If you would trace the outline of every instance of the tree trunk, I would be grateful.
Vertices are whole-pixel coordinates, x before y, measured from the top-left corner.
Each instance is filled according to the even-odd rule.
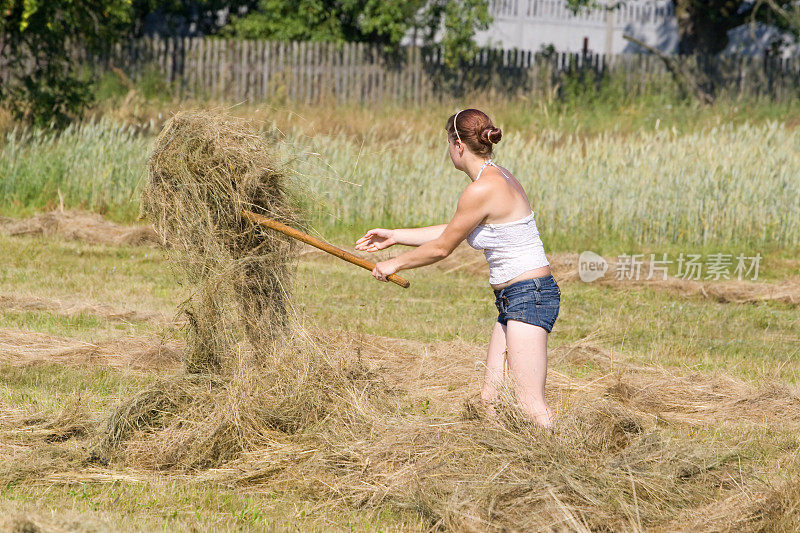
[[[673,0],[674,10],[678,25],[678,53],[682,55],[700,54],[705,55],[715,55],[722,51],[727,45],[729,40],[727,35],[728,31],[741,25],[745,20],[746,13],[750,11],[748,3],[740,0]]]

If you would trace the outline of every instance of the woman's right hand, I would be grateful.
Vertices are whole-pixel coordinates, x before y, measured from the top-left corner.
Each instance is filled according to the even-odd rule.
[[[394,237],[394,230],[388,229],[376,228],[368,231],[366,234],[356,241],[355,249],[361,251],[376,252],[384,249],[396,244]]]

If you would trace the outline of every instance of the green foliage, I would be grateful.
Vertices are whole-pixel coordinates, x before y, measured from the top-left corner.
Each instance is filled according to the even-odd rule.
[[[280,0],[259,0],[257,7],[245,15],[232,17],[232,21],[220,33],[224,35],[252,39],[345,42],[368,42],[384,44],[387,49],[396,49],[409,31],[420,35],[425,44],[433,45],[440,37],[447,65],[456,68],[472,58],[478,49],[472,38],[477,30],[486,30],[491,20],[488,11],[488,0],[401,0],[390,2],[383,0],[300,0],[290,3]]]
[[[476,30],[487,30],[491,20],[488,9],[488,0],[462,0],[458,1],[446,0],[437,0],[431,3],[428,25],[431,29],[437,26],[441,18],[444,28],[441,43],[444,53],[445,65],[451,69],[456,69],[462,67],[464,63],[472,59],[477,51],[477,45],[472,41]]]
[[[116,72],[105,72],[96,79],[92,84],[91,88],[92,94],[92,99],[100,102],[104,102],[112,100],[116,100],[126,95],[130,89],[124,82]]]
[[[130,0],[67,0],[56,2],[45,0],[0,0],[0,12],[4,15],[0,21],[0,59],[9,72],[9,80],[0,86],[0,101],[19,119],[39,125],[51,124],[64,125],[71,117],[77,115],[89,101],[91,94],[89,82],[79,76],[79,69],[70,58],[70,51],[76,51],[79,46],[90,52],[97,51],[120,36],[130,20],[131,8]]]
[[[187,29],[191,25],[197,34],[206,35],[216,33],[225,22],[219,16],[219,11],[226,10],[230,13],[236,13],[251,10],[257,6],[259,0],[132,0],[133,16],[133,33],[138,36],[142,36],[147,18],[154,15],[167,33],[178,33]]]
[[[569,59],[570,66],[559,75],[558,90],[552,104],[561,112],[568,113],[573,110],[600,108],[609,108],[633,104],[645,106],[650,104],[655,108],[668,104],[678,105],[685,100],[669,74],[656,75],[652,73],[647,83],[639,87],[627,83],[627,74],[624,70],[599,73],[592,69],[579,68],[573,55]]]
[[[424,0],[406,0],[394,2],[378,0],[300,0],[292,4],[281,0],[261,0],[253,11],[243,16],[233,17],[231,23],[223,29],[222,34],[252,39],[262,38],[280,40],[326,41],[334,42],[363,41],[382,43],[396,47],[408,29],[413,25],[417,11],[424,6]]]
[[[175,85],[165,80],[163,72],[155,65],[148,65],[143,70],[136,86],[142,97],[149,101],[158,101],[162,102],[170,100],[175,95]]]
[[[321,41],[344,42],[345,24],[353,15],[343,6],[336,6],[334,2],[327,2],[323,0],[301,0],[295,5],[279,0],[260,0],[256,11],[240,17],[233,17],[229,25],[222,30],[221,34],[250,39],[264,39],[294,41]]]
[[[566,0],[567,7],[570,11],[574,13],[578,13],[583,10],[590,9],[598,9],[606,7],[604,3],[603,5],[599,0]],[[624,0],[621,2],[617,2],[615,6],[608,6],[612,8],[624,3]]]

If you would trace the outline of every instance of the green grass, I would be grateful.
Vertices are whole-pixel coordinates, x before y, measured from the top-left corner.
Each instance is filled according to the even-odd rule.
[[[116,529],[137,531],[172,530],[258,531],[296,529],[312,531],[345,530],[416,530],[422,527],[413,509],[406,513],[350,509],[341,505],[335,510],[321,509],[308,494],[242,488],[202,482],[189,475],[166,475],[125,470],[101,470],[119,480],[82,481],[81,476],[96,471],[85,464],[86,444],[73,439],[64,443],[17,447],[0,466],[0,515],[24,514],[53,517],[86,528],[112,523]],[[773,302],[758,304],[724,304],[697,297],[682,297],[648,289],[629,290],[576,282],[562,284],[562,311],[550,340],[552,348],[586,338],[631,362],[730,374],[755,382],[769,377],[796,384],[800,361],[800,318],[795,307]],[[325,256],[310,256],[301,261],[293,304],[301,317],[334,335],[343,330],[435,343],[457,339],[485,347],[495,316],[491,293],[484,276],[463,272],[446,273],[434,266],[403,273],[413,282],[409,290],[374,281],[367,272]],[[0,266],[0,291],[84,300],[118,307],[168,311],[175,308],[185,292],[167,267],[165,252],[146,248],[105,247],[55,239],[0,236],[6,259]],[[101,418],[117,401],[149,386],[162,372],[143,373],[94,365],[63,365],[42,363],[28,366],[0,365],[0,408],[4,412],[51,417],[76,405]],[[689,435],[696,443],[749,442],[740,455],[747,465],[771,470],[788,446],[797,446],[796,437],[780,431],[731,434],[731,429],[700,427]],[[73,337],[108,336],[115,325],[91,315],[67,317],[51,311],[4,312],[0,325]],[[558,365],[557,370],[578,378],[595,375],[600,370],[590,363]],[[63,472],[65,461],[76,468],[75,478],[68,482],[50,482],[47,472]],[[425,413],[425,402],[408,406],[411,413]]]
[[[299,495],[263,491],[243,490],[218,484],[178,481],[153,477],[138,483],[125,480],[108,483],[77,482],[70,484],[51,484],[45,492],[40,485],[8,484],[0,493],[0,512],[9,513],[13,510],[40,512],[49,509],[63,509],[59,514],[66,522],[79,526],[82,530],[105,530],[101,525],[112,523],[117,531],[285,531],[294,530],[320,532],[331,531],[376,531],[419,530],[421,526],[410,510],[406,515],[384,511],[359,511],[321,512]]]
[[[173,313],[177,302],[181,301],[182,290],[175,281],[175,277],[164,259],[164,252],[158,249],[143,247],[106,247],[79,242],[44,239],[12,238],[0,235],[0,242],[5,252],[4,260],[0,265],[0,290],[6,292],[29,293],[72,301],[84,301],[132,310],[164,312],[169,316]]]
[[[506,130],[496,158],[514,171],[528,188],[548,252],[591,250],[608,255],[627,253],[763,253],[761,279],[772,282],[799,275],[800,197],[797,193],[800,147],[791,121],[798,119],[797,106],[766,105],[697,107],[650,98],[619,104],[584,106],[569,101],[550,106],[520,103],[497,110],[496,121]],[[302,531],[422,529],[415,510],[405,513],[349,509],[323,510],[306,494],[251,489],[201,482],[192,476],[118,471],[120,479],[101,483],[79,480],[94,468],[86,463],[86,443],[73,438],[62,444],[5,447],[0,466],[0,518],[16,513],[51,516],[75,527],[129,530]],[[264,129],[289,131],[289,142],[278,151],[280,161],[293,161],[297,178],[322,201],[310,222],[326,238],[347,246],[368,227],[418,225],[447,220],[466,181],[445,159],[440,125],[451,109],[429,110],[307,110],[303,116],[289,114]],[[562,284],[562,309],[549,344],[554,348],[582,340],[607,348],[626,361],[713,373],[718,371],[755,382],[770,378],[796,384],[800,364],[800,318],[795,307],[780,303],[728,304],[644,288],[625,289],[577,282]],[[434,266],[402,273],[413,283],[409,290],[374,281],[367,272],[328,257],[310,256],[301,261],[292,304],[300,317],[334,335],[343,330],[432,343],[460,340],[482,348],[497,317],[485,276],[462,272],[447,273]],[[114,220],[131,221],[138,211],[138,188],[151,138],[107,121],[72,128],[58,137],[47,133],[26,133],[0,143],[0,214],[21,215],[58,206],[60,192],[66,205],[101,211]],[[1,236],[0,291],[172,315],[189,290],[177,282],[163,250],[93,245],[56,239]],[[0,363],[0,414],[52,417],[65,410],[86,409],[99,423],[117,401],[147,387],[168,370],[144,373],[95,365],[13,365]],[[88,313],[70,316],[51,310],[2,310],[0,326],[84,340],[163,333],[164,326],[108,320]],[[798,440],[779,428],[732,435],[729,427],[699,427],[690,435],[697,443],[750,442],[740,455],[746,464],[772,472]],[[590,362],[557,366],[557,370],[580,379],[600,371]],[[74,482],[52,482],[45,477],[52,462],[54,473],[72,464],[77,472]],[[408,406],[414,414],[429,409],[425,401]]]
[[[611,244],[624,247],[681,244],[698,245],[797,246],[800,241],[800,185],[794,178],[800,165],[800,146],[794,133],[772,122],[761,126],[723,126],[707,131],[678,134],[664,130],[640,132],[637,136],[621,137],[609,133],[589,139],[546,131],[532,138],[513,132],[505,135],[495,158],[517,175],[527,191],[543,236],[559,250],[590,242],[605,249]],[[315,216],[321,226],[383,225],[407,227],[448,221],[454,211],[456,199],[468,182],[465,176],[451,168],[443,138],[408,135],[402,136],[392,150],[365,152],[343,138],[316,138],[307,150],[324,154],[332,169],[302,168],[315,191],[322,193],[329,211]],[[357,187],[332,178],[358,183]]]
[[[35,369],[29,367],[0,364],[0,401],[4,408],[21,408],[28,414],[38,413],[51,416],[63,409],[81,405],[92,412],[110,408],[117,399],[129,396],[154,381],[157,377],[157,373],[123,373],[105,366],[72,367],[54,363],[36,364]]]
[[[0,317],[0,327],[26,329],[57,336],[71,337],[90,342],[110,337],[116,337],[123,334],[130,335],[139,335],[158,330],[157,328],[149,324],[104,319],[86,312],[82,312],[74,315],[64,315],[56,312],[40,310],[34,311],[27,311],[5,310]]]
[[[724,371],[755,382],[765,375],[796,383],[800,369],[800,318],[795,307],[780,303],[738,304],[720,303],[700,297],[682,297],[647,288],[629,290],[577,282],[562,285],[562,304],[556,328],[550,339],[551,347],[591,337],[596,342],[642,364]],[[446,274],[432,267],[402,273],[413,283],[407,292],[393,285],[374,282],[348,265],[323,259],[303,264],[295,300],[301,312],[312,318],[322,327],[433,342],[457,339],[479,344],[486,343],[496,317],[492,293],[483,277],[466,273]]]
[[[630,290],[577,282],[564,285],[561,313],[551,341],[553,347],[592,336],[600,343],[642,363],[724,370],[753,381],[770,374],[794,383],[800,366],[800,319],[796,307],[776,302],[752,304],[729,304],[698,297],[682,297],[644,287]],[[484,345],[496,317],[492,293],[484,276],[457,271],[449,274],[434,266],[403,272],[413,285],[407,290],[374,281],[367,272],[332,258],[315,257],[301,261],[292,304],[299,316],[325,329],[351,331],[431,342],[458,340]],[[0,290],[73,300],[79,293],[84,300],[125,309],[156,310],[170,316],[187,293],[175,280],[162,251],[146,248],[108,247],[46,239],[0,237],[0,244],[7,252],[7,259],[0,267]],[[7,313],[0,324],[59,335],[98,339],[120,334],[160,331],[157,326],[137,325],[118,329],[116,323],[90,318],[60,317],[51,312]]]
[[[56,335],[71,335],[77,332],[92,330],[99,328],[105,321],[93,315],[83,313],[72,316],[65,316],[55,313],[43,311],[23,311],[5,310],[0,320],[0,327],[8,327],[15,328],[32,326],[34,330]]]
[[[589,249],[604,253],[686,247],[747,252],[796,253],[800,245],[800,144],[792,125],[799,115],[793,107],[726,103],[708,107],[647,101],[616,107],[609,104],[565,107],[520,102],[499,107],[494,114],[505,132],[495,158],[514,172],[526,188],[549,251]],[[277,160],[292,169],[297,184],[311,195],[304,200],[310,208],[310,224],[322,235],[352,239],[369,226],[408,227],[448,221],[468,180],[449,163],[441,126],[450,110],[443,108],[427,112],[354,111],[350,130],[340,123],[346,108],[318,117],[310,110],[294,113],[283,110],[237,110],[261,122],[271,138],[286,141],[273,144]],[[114,220],[132,220],[138,212],[138,198],[152,136],[105,119],[71,128],[59,135],[40,131],[8,134],[0,153],[0,213],[20,215],[57,206],[61,198],[68,207],[81,207],[104,213]]]
[[[139,135],[132,128],[105,120],[71,126],[59,133],[43,130],[15,130],[8,133],[0,151],[0,193],[4,213],[25,214],[36,210],[56,208],[62,199],[66,206],[79,207],[110,215],[115,219],[132,220],[138,213],[138,185],[141,180],[150,140]]]

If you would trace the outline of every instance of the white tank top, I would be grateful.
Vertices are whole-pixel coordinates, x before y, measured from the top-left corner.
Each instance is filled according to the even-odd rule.
[[[506,282],[529,270],[549,265],[539,233],[532,213],[523,218],[512,222],[493,224],[480,224],[468,235],[467,240],[470,246],[476,249],[483,249],[485,257],[489,265],[490,273],[489,284],[498,284]],[[508,175],[496,166],[492,160],[487,160],[479,171],[476,182],[488,164],[494,166],[509,180]]]

